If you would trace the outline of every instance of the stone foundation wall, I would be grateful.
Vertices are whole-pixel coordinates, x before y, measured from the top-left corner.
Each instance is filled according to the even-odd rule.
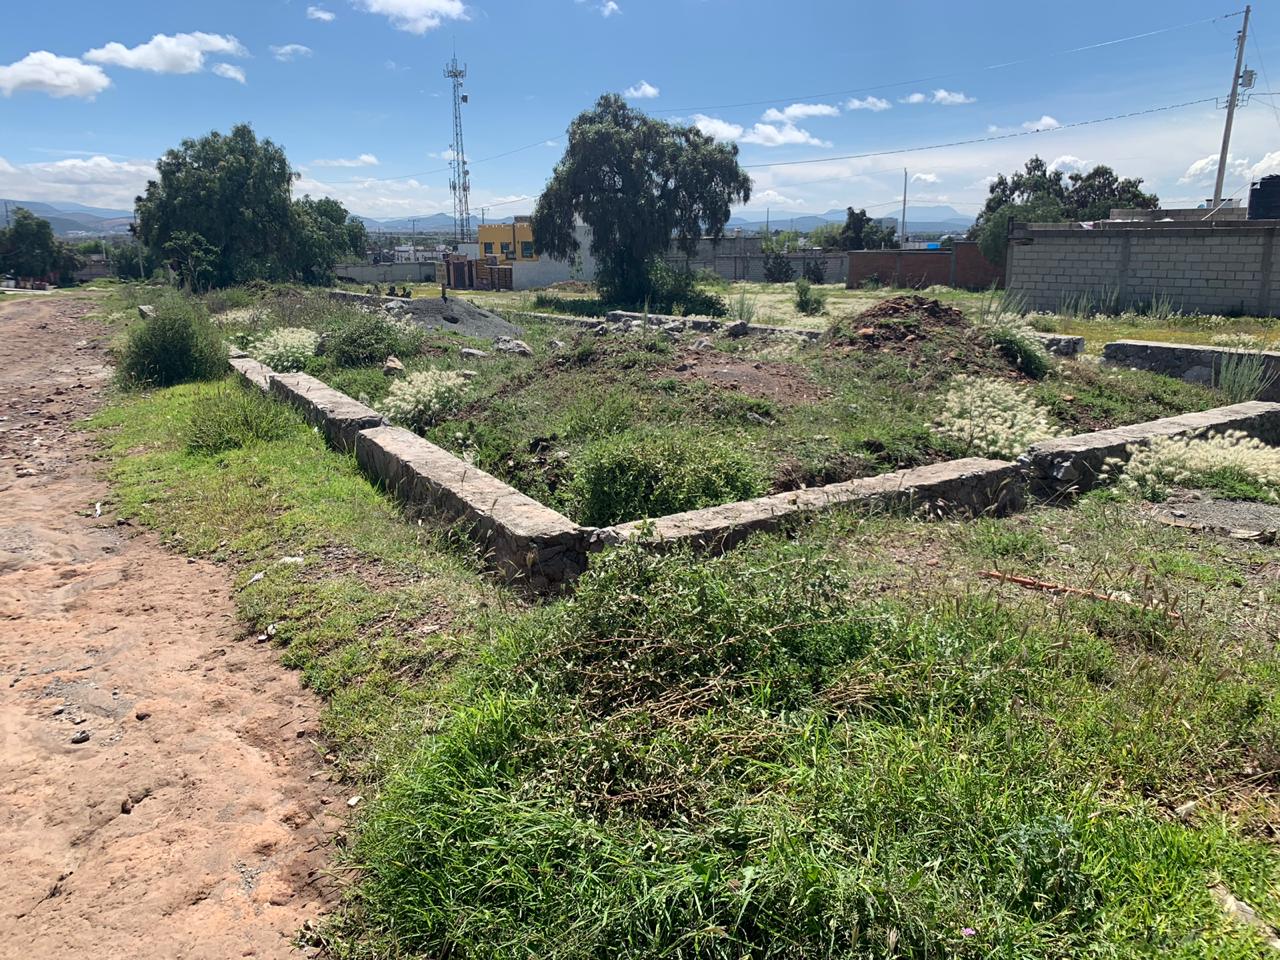
[[[1214,383],[1225,358],[1245,351],[1221,347],[1128,340],[1121,340],[1104,345],[1104,360],[1115,364],[1162,374],[1189,382],[1210,385]],[[1280,352],[1248,351],[1263,358],[1264,384],[1259,399],[1267,401],[1280,401]]]

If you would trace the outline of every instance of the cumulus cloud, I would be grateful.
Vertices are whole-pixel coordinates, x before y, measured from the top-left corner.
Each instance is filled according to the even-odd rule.
[[[936,173],[916,173],[911,176],[911,182],[920,182],[932,184],[938,183],[940,179]]]
[[[873,112],[880,112],[886,110],[891,109],[891,105],[888,100],[873,96],[868,96],[862,99],[852,98],[845,102],[845,108],[848,110],[869,110]]]
[[[324,22],[332,22],[336,17],[335,13],[318,6],[307,6],[306,15],[308,19]]]
[[[931,102],[935,104],[948,105],[959,105],[973,103],[976,99],[958,91],[950,91],[940,88],[933,91],[931,98]]]
[[[796,126],[791,122],[781,124],[757,123],[739,138],[741,142],[757,144],[766,147],[774,147],[788,145],[806,145],[830,147],[832,143],[815,137],[807,131]]]
[[[144,189],[147,180],[156,177],[154,164],[137,161],[115,161],[101,154],[85,157],[76,157],[45,163],[13,164],[0,157],[0,195],[37,197],[52,201],[73,201],[105,206],[132,207],[134,198]]]
[[[92,62],[160,73],[189,74],[201,71],[204,66],[206,54],[245,57],[249,53],[234,36],[198,32],[171,35],[157,34],[151,40],[131,48],[117,42],[111,42],[102,47],[89,50],[84,55],[84,59]]]
[[[1062,155],[1057,157],[1048,165],[1048,169],[1053,171],[1074,172],[1083,172],[1088,165],[1083,159],[1073,155]]]
[[[919,104],[927,102],[928,98],[924,93],[918,92],[914,92],[900,99],[898,102],[908,104]]]
[[[1035,130],[1050,130],[1055,129],[1061,126],[1060,122],[1050,115],[1045,114],[1038,120],[1026,121],[1021,125],[1024,130],[1032,131]]]
[[[628,99],[652,99],[658,97],[660,93],[660,89],[644,80],[640,82],[629,87],[624,92],[624,96]]]
[[[744,128],[740,125],[702,114],[695,114],[690,118],[694,126],[702,133],[715,139],[723,141],[735,140],[742,136]]]
[[[621,8],[615,0],[576,0],[577,3],[581,5],[589,2],[592,8],[599,12],[602,17],[607,18],[621,13]]]
[[[284,62],[288,62],[299,57],[311,56],[312,52],[311,48],[301,44],[295,43],[291,43],[279,46],[270,46],[270,50],[277,60]]]
[[[1264,176],[1280,174],[1280,150],[1268,153],[1256,164],[1251,168],[1249,175],[1251,179],[1257,179]]]
[[[839,115],[839,110],[836,106],[827,104],[794,103],[781,110],[770,108],[764,113],[761,119],[766,122],[775,123],[792,123],[797,120],[812,117],[831,117]]]
[[[799,205],[801,201],[785,196],[773,189],[767,189],[752,195],[752,205],[756,206],[760,204],[782,204],[790,206]]]
[[[1206,182],[1217,175],[1219,156],[1215,153],[1202,158],[1192,163],[1178,181],[1179,185],[1194,182]],[[1234,178],[1244,177],[1251,174],[1251,167],[1247,158],[1238,158],[1229,152],[1227,164],[1227,175]]]
[[[446,20],[468,20],[466,7],[463,0],[352,0],[357,7],[367,12],[386,16],[397,30],[420,35],[438,27]]]
[[[378,158],[370,153],[364,153],[355,158],[322,159],[313,161],[313,166],[328,167],[352,167],[375,166],[379,164]]]
[[[111,85],[110,79],[100,67],[84,63],[76,58],[59,56],[47,51],[36,51],[9,65],[0,65],[0,92],[7,97],[18,91],[42,92],[56,98],[77,97],[91,99]]]
[[[226,79],[232,80],[241,84],[246,84],[246,77],[242,68],[226,63],[215,63],[211,69],[213,74]]]

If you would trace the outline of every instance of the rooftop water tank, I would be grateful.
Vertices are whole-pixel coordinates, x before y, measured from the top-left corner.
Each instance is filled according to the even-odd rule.
[[[1280,175],[1269,175],[1252,184],[1249,195],[1247,218],[1251,220],[1267,220],[1280,219]]]

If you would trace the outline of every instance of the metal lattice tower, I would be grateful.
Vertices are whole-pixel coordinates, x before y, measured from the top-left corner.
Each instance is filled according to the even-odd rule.
[[[462,104],[467,103],[467,95],[462,92],[462,83],[467,71],[465,65],[459,65],[455,54],[444,70],[444,76],[452,81],[453,99],[453,122],[454,128],[451,189],[454,203],[455,239],[459,243],[472,241],[472,235],[469,206],[469,172],[464,151],[462,117]]]

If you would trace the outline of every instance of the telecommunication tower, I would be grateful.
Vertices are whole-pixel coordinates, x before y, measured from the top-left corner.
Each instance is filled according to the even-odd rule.
[[[468,102],[468,96],[462,92],[463,79],[466,75],[466,66],[458,63],[455,54],[444,70],[444,76],[452,81],[454,138],[453,143],[453,155],[451,160],[452,176],[450,187],[453,196],[455,228],[455,240],[460,243],[472,241],[469,205],[469,172],[464,149],[462,119],[462,105]]]

